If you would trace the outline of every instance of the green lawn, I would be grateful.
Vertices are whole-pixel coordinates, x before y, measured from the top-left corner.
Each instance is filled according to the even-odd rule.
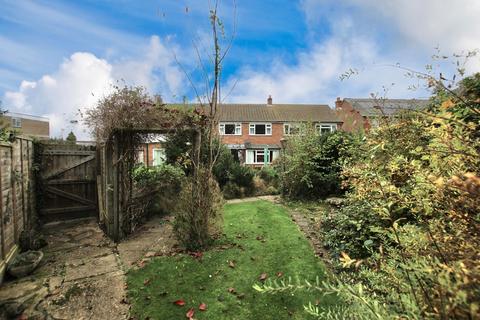
[[[259,278],[262,273],[266,273],[269,279],[278,279],[277,272],[283,274],[280,278],[306,279],[314,281],[316,276],[325,277],[325,268],[319,259],[315,257],[309,244],[283,207],[264,201],[225,205],[225,239],[215,247],[204,253],[202,259],[196,259],[187,255],[181,255],[169,257],[158,257],[143,268],[128,273],[129,298],[132,305],[132,314],[139,319],[185,319],[188,308],[195,307],[195,319],[309,319],[302,306],[313,297],[300,292],[271,295],[258,293],[252,288],[253,284],[260,282]],[[333,296],[321,297],[320,306],[327,306],[336,302]],[[207,310],[202,312],[197,309],[201,302],[207,304]],[[181,298],[187,303],[183,306],[177,306],[173,302]],[[228,292],[228,288],[235,288],[235,293]],[[233,261],[234,267],[229,266],[229,261]]]

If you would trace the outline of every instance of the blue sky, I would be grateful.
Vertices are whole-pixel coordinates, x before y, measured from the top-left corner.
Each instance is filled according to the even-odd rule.
[[[412,1],[346,0],[342,1],[324,0],[237,0],[236,12],[230,0],[221,0],[220,14],[224,22],[227,36],[231,35],[235,12],[237,25],[234,43],[225,63],[223,74],[224,93],[231,92],[226,101],[263,103],[270,93],[276,103],[324,103],[333,106],[335,97],[366,97],[372,93],[393,97],[424,97],[429,94],[423,90],[413,91],[406,89],[413,81],[405,77],[403,72],[391,66],[397,63],[423,71],[437,45],[446,54],[480,48],[480,24],[476,23],[480,10],[480,0],[432,0]],[[88,136],[83,126],[70,124],[70,120],[78,118],[78,111],[93,106],[97,99],[111,90],[111,84],[120,79],[129,84],[145,86],[150,92],[160,94],[168,101],[179,101],[185,96],[193,100],[193,90],[184,72],[192,76],[198,90],[203,92],[202,78],[193,43],[199,48],[203,59],[208,60],[211,44],[208,14],[209,0],[110,1],[0,0],[0,98],[7,110],[48,116],[51,120],[52,134],[57,135],[73,129],[79,136]],[[360,74],[341,82],[339,76],[350,68],[355,68]],[[469,73],[479,69],[478,59],[469,63]]]

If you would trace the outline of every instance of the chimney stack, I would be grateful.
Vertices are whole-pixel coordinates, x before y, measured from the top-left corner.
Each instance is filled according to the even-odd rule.
[[[340,97],[338,97],[336,98],[335,107],[336,109],[340,109],[342,106],[342,101]]]
[[[273,104],[273,100],[271,95],[270,94],[267,100],[267,105],[272,105]]]

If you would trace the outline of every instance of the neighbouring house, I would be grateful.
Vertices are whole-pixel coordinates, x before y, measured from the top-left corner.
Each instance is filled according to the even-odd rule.
[[[358,131],[366,131],[373,127],[377,126],[379,118],[384,117],[392,117],[404,110],[420,110],[427,107],[429,100],[419,99],[385,99],[381,98],[377,99],[369,98],[346,98],[342,99],[338,97],[335,103],[335,107],[338,118],[342,123],[342,130],[349,132]]]
[[[145,138],[145,142],[146,141],[138,151],[137,158],[138,163],[141,163],[147,166],[156,166],[160,165],[165,162],[166,158],[165,151],[162,144],[165,140],[164,136],[160,134],[150,134]]]
[[[311,123],[320,133],[332,132],[340,128],[341,122],[334,111],[328,105],[306,104],[274,104],[271,95],[265,104],[221,104],[218,108],[219,132],[221,141],[229,148],[236,159],[243,164],[255,167],[259,167],[272,163],[279,155],[282,148],[282,143],[289,135],[294,134],[301,128],[302,124]]]
[[[310,123],[321,133],[334,132],[342,126],[334,110],[327,105],[313,104],[273,104],[273,100],[270,95],[266,104],[220,104],[217,111],[219,136],[222,143],[230,149],[235,159],[243,164],[255,167],[261,167],[272,163],[279,155],[282,148],[282,143],[291,135],[297,133],[304,124]],[[165,152],[162,146],[164,139],[163,135],[151,135],[145,138],[147,142],[138,150],[138,162],[150,166],[161,165],[165,160]]]
[[[14,130],[18,132],[23,135],[33,137],[40,139],[48,139],[50,135],[49,124],[49,119],[45,117],[31,115],[18,113],[7,112],[1,116],[2,120],[2,125],[6,126],[6,128]]]

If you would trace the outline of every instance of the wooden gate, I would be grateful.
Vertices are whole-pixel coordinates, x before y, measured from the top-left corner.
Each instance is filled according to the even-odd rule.
[[[41,202],[40,218],[44,222],[72,219],[98,215],[97,204],[96,181],[97,170],[96,163],[96,153],[95,148],[91,146],[71,145],[60,145],[44,144],[41,153],[41,166],[40,183],[43,196]]]

